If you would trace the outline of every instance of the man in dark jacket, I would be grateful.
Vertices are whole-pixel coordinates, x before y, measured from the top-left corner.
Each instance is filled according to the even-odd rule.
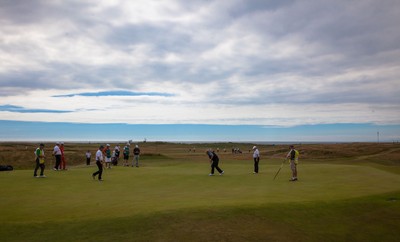
[[[136,145],[133,151],[134,157],[132,164],[132,168],[135,164],[136,167],[139,167],[139,161],[140,153],[140,149],[138,145]]]
[[[220,174],[220,175],[224,174],[224,171],[220,169],[220,167],[218,165],[219,161],[219,157],[215,154],[215,152],[210,149],[206,151],[206,152],[210,160],[211,166],[211,174],[210,172],[209,176],[213,176],[214,174],[214,167]]]

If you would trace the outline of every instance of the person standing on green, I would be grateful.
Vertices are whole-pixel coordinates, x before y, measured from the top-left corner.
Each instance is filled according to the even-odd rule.
[[[140,149],[138,145],[136,145],[133,151],[134,156],[132,164],[132,168],[135,165],[137,166],[135,167],[139,167],[139,161],[140,153]],[[136,164],[134,164],[135,162]]]
[[[85,153],[86,157],[86,165],[90,165],[91,158],[91,154],[90,150],[87,150],[86,155]]]
[[[286,158],[290,160],[290,165],[292,172],[292,178],[289,180],[292,181],[296,181],[298,180],[297,175],[297,168],[299,153],[294,147],[292,144],[289,148],[290,150],[286,157]]]
[[[259,168],[260,154],[258,148],[256,146],[252,146],[254,147],[252,148],[254,152],[253,154],[254,164],[254,172],[252,173],[257,174],[258,174],[259,170]]]
[[[41,169],[39,178],[40,177],[42,178],[47,177],[44,175],[45,165],[45,158],[44,149],[44,145],[42,142],[38,148],[37,148],[35,152],[36,160],[36,166],[34,170],[34,177],[38,177],[37,174],[37,172],[39,168]]]
[[[62,155],[60,147],[60,142],[57,142],[55,146],[54,145],[53,154],[54,155],[56,160],[55,163],[55,167],[53,168],[55,171],[59,171],[60,169],[61,157]]]
[[[106,150],[105,148],[104,153],[105,158],[106,168],[109,168],[110,170],[111,166],[111,153],[110,146],[108,143],[106,146]]]
[[[131,144],[127,143],[123,150],[124,162],[124,166],[129,166],[128,163],[130,150],[129,149],[129,145]]]

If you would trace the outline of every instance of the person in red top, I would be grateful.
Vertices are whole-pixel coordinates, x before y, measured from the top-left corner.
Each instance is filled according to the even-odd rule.
[[[61,156],[60,169],[65,170],[66,170],[66,163],[64,153],[64,142],[61,142],[60,147],[61,152]]]

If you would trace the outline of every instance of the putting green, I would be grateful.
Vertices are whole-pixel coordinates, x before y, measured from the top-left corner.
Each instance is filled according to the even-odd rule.
[[[156,212],[195,208],[204,209],[216,207],[237,206],[257,206],[271,203],[280,203],[328,201],[359,197],[396,191],[400,186],[400,176],[367,166],[318,164],[304,164],[299,166],[299,182],[289,182],[290,172],[288,165],[284,166],[276,180],[272,180],[280,165],[261,165],[259,175],[252,174],[252,166],[251,162],[233,161],[225,162],[220,165],[226,171],[223,176],[208,177],[209,167],[207,163],[193,162],[180,163],[164,161],[160,162],[147,162],[144,167],[137,168],[115,167],[104,171],[103,182],[93,180],[90,174],[97,169],[93,167],[76,167],[64,172],[46,171],[47,178],[32,178],[32,170],[20,170],[0,173],[1,192],[0,207],[7,208],[2,211],[1,222],[10,223],[22,223],[114,218],[142,215]]]

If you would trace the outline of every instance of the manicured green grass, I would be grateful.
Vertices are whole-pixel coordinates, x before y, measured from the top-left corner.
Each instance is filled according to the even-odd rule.
[[[260,175],[252,175],[252,161],[224,160],[220,164],[226,175],[209,177],[209,163],[198,161],[155,158],[143,159],[143,167],[137,168],[119,166],[104,171],[104,182],[94,181],[90,175],[97,168],[80,166],[61,173],[46,169],[47,178],[32,178],[33,170],[20,170],[0,173],[1,194],[0,237],[6,241],[223,241],[395,241],[400,234],[400,175],[364,165],[326,164],[305,163],[299,166],[299,182],[289,182],[289,168],[286,164],[277,179],[273,178],[280,165],[280,161],[274,160],[262,163]]]

